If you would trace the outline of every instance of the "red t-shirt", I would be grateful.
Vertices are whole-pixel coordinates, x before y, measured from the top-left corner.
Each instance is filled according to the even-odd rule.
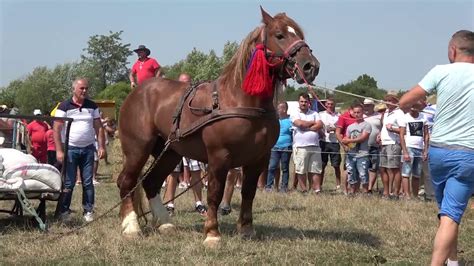
[[[32,155],[41,163],[46,163],[47,159],[47,145],[46,134],[48,127],[46,123],[39,121],[34,120],[34,121],[28,124],[27,127],[28,132],[32,145]]]
[[[356,122],[358,120],[351,116],[349,111],[346,112],[340,116],[339,116],[338,120],[336,124],[336,127],[341,128],[341,133],[344,137],[348,126]]]
[[[133,66],[131,70],[133,74],[136,74],[137,80],[137,84],[141,84],[144,81],[150,78],[154,77],[156,72],[160,67],[159,63],[154,59],[152,58],[147,58],[143,61],[137,60]]]
[[[48,129],[47,133],[46,131],[47,147],[47,151],[55,151],[55,145],[54,138],[53,133],[54,135],[54,130],[52,129]]]

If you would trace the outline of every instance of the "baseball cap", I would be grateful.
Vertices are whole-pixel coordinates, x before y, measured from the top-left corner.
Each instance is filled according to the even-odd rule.
[[[42,115],[42,113],[40,109],[35,109],[33,112],[34,115]]]
[[[370,104],[374,105],[374,101],[371,99],[366,98],[365,100],[364,98],[363,104],[365,105],[369,105]]]

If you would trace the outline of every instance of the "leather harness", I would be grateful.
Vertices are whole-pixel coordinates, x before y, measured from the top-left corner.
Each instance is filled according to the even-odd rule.
[[[219,103],[219,99],[217,85],[217,81],[213,81],[212,84],[213,89],[212,94],[212,100],[213,102],[211,107],[195,107],[191,106],[192,102],[197,90],[201,84],[202,84],[207,82],[202,82],[189,86],[181,97],[173,116],[173,129],[170,134],[169,140],[174,141],[180,141],[180,139],[189,136],[205,126],[216,121],[228,118],[249,118],[276,117],[276,112],[267,110],[262,108],[250,107],[234,107],[221,109]],[[194,113],[199,112],[203,114],[200,118],[194,121],[187,127],[183,129],[180,128],[180,122],[184,104],[189,97],[188,108]]]

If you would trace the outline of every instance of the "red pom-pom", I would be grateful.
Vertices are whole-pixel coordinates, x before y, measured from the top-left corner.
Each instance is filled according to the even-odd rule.
[[[250,66],[249,66],[244,80],[242,84],[242,89],[248,94],[253,96],[266,97],[271,97],[273,92],[273,80],[270,74],[269,65],[265,55],[264,47],[262,44],[258,44],[255,49]]]

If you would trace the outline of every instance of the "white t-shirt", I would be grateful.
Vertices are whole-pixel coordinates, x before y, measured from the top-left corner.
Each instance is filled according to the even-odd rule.
[[[338,143],[338,141],[335,134],[335,131],[329,132],[327,132],[326,127],[332,126],[335,130],[337,121],[338,121],[339,115],[338,113],[330,113],[326,111],[322,111],[318,113],[324,125],[323,129],[325,134],[324,142],[337,143]]]
[[[403,119],[404,113],[401,109],[396,109],[391,112],[387,109],[384,115],[383,122],[383,124],[381,132],[381,139],[382,145],[387,145],[400,143],[399,136],[399,134],[394,132],[390,132],[386,129],[387,124],[391,124],[395,128],[399,127],[400,121]]]
[[[297,120],[312,121],[316,121],[321,120],[319,115],[316,111],[308,110],[306,113],[298,112],[290,116],[291,121],[295,129],[293,137],[293,146],[296,147],[319,146],[319,137],[317,132],[308,130],[303,130],[293,124]]]
[[[437,94],[436,115],[430,142],[434,144],[439,144],[453,146],[457,146],[470,149],[474,149],[474,117],[473,113],[474,107],[474,64],[470,63],[459,62],[445,65],[438,65],[428,72],[424,78],[419,82],[419,86],[428,92],[436,89]]]
[[[425,116],[421,113],[419,113],[418,117],[414,118],[410,113],[406,113],[403,118],[400,122],[399,127],[402,127],[406,128],[406,132],[405,137],[406,146],[411,148],[422,149],[424,148],[424,128],[427,124],[427,120]]]

